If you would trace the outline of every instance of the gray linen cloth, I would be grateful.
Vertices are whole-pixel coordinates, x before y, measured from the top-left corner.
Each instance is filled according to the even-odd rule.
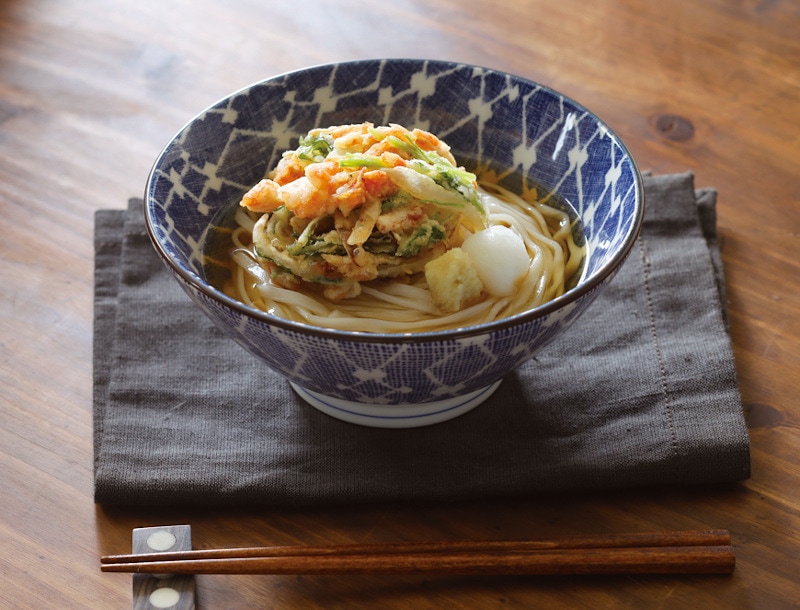
[[[695,190],[692,173],[645,178],[647,210],[642,235],[621,271],[587,312],[561,337],[505,379],[492,398],[464,416],[429,427],[402,430],[372,429],[338,421],[308,406],[294,394],[287,382],[223,335],[196,309],[156,256],[145,232],[140,200],[132,200],[128,210],[103,210],[96,213],[94,400],[95,442],[95,500],[110,505],[218,504],[230,506],[248,504],[288,505],[494,498],[550,492],[660,485],[708,484],[741,480],[750,476],[749,446],[727,327],[723,274],[716,241],[715,190]]]

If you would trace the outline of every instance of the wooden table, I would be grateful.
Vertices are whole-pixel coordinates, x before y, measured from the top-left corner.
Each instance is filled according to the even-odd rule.
[[[203,576],[196,580],[201,608],[683,607],[772,608],[800,607],[800,262],[800,7],[794,0],[680,0],[660,2],[559,0],[395,2],[213,2],[206,0],[160,2],[49,0],[0,0],[0,273],[2,318],[0,336],[0,490],[0,607],[125,608],[131,605],[130,576],[99,572],[99,555],[129,550],[132,527],[191,522],[196,546],[335,543],[461,538],[507,538],[578,533],[707,528],[730,528],[737,551],[737,567],[733,576],[540,578],[488,577]],[[701,489],[650,489],[440,505],[293,510],[110,511],[93,504],[91,389],[92,385],[93,211],[124,206],[128,197],[141,195],[146,175],[160,148],[192,115],[231,91],[271,75],[318,63],[385,56],[431,57],[491,66],[547,84],[582,102],[606,120],[628,145],[642,168],[659,173],[694,171],[697,187],[715,187],[737,369],[752,442],[752,479],[741,484]]]

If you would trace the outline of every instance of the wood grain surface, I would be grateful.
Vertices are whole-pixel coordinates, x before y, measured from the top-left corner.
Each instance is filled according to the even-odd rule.
[[[800,6],[795,0],[675,0],[660,2],[625,0],[579,0],[335,2],[180,1],[0,0],[0,458],[0,608],[131,608],[131,575],[100,573],[100,555],[129,552],[133,527],[190,522],[195,548],[298,544],[367,544],[422,540],[536,538],[577,534],[689,529],[729,528],[737,554],[737,568],[731,576],[261,576],[209,575],[196,577],[199,608],[789,608],[800,607],[800,220]],[[697,187],[715,187],[732,337],[752,445],[752,478],[742,484],[699,488],[656,488],[468,503],[291,510],[270,509],[109,511],[93,505],[91,390],[92,386],[93,212],[101,208],[123,208],[128,198],[142,193],[147,172],[161,148],[191,116],[232,91],[278,73],[337,60],[404,56],[464,61],[516,73],[558,89],[598,113],[626,142],[642,169],[660,173],[693,171]]]

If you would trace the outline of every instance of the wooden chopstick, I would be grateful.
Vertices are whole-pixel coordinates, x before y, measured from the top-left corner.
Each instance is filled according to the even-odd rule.
[[[574,536],[548,540],[460,541],[416,543],[361,544],[304,547],[296,546],[279,546],[200,550],[103,556],[100,569],[109,572],[127,572],[169,574],[470,574],[583,574],[682,573],[715,574],[731,573],[735,565],[735,556],[729,533],[725,530],[692,531]]]
[[[416,552],[489,552],[570,549],[655,547],[678,546],[724,546],[732,544],[730,534],[727,530],[688,530],[686,531],[585,535],[566,536],[554,539],[520,540],[500,540],[478,541],[469,540],[436,542],[414,542],[313,546],[269,546],[198,550],[136,554],[107,555],[100,558],[103,564],[161,561],[175,561],[186,560],[309,555],[396,554]]]
[[[427,553],[360,555],[334,555],[232,558],[134,563],[102,564],[103,571],[167,574],[300,574],[312,575],[355,574],[450,574],[471,575],[518,574],[541,575],[570,574],[716,574],[732,573],[735,562],[733,546],[692,546],[688,547],[652,547],[573,549],[562,549],[554,551]]]

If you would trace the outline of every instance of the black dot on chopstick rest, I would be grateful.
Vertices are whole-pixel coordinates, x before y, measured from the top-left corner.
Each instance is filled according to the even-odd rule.
[[[694,127],[691,121],[678,115],[670,114],[656,115],[654,122],[657,132],[664,137],[673,141],[685,141],[691,139],[694,134]]]

